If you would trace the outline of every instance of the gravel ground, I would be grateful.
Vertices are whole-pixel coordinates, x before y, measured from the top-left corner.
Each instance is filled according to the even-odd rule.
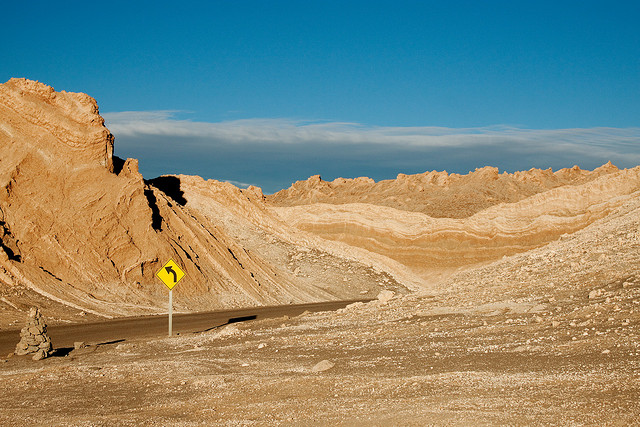
[[[366,304],[358,303],[342,310],[235,324],[205,333],[168,338],[90,346],[39,362],[13,356],[0,366],[0,424],[101,425],[325,425],[534,424],[633,425],[640,416],[640,353],[637,314],[621,309],[630,322],[589,317],[582,302],[564,305],[560,313],[549,304],[502,302],[500,310],[488,311],[486,306],[446,308],[439,299],[404,296],[383,304],[378,301]]]

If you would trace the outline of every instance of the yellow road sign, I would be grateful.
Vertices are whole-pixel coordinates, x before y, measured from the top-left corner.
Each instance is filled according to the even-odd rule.
[[[181,268],[171,259],[156,273],[157,277],[171,290],[185,275]]]

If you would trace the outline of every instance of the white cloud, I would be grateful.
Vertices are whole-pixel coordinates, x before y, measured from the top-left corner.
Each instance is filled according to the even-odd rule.
[[[256,186],[258,185],[242,182],[233,180],[225,179],[219,179],[217,180],[222,181],[230,183],[240,188],[247,188],[250,186]]]
[[[209,140],[231,144],[253,143],[266,144],[301,144],[320,143],[343,144],[376,144],[401,145],[409,147],[446,148],[481,146],[506,146],[528,150],[569,151],[588,148],[592,154],[606,155],[611,151],[616,153],[625,152],[640,158],[640,128],[614,128],[538,129],[526,129],[508,126],[498,126],[467,128],[425,127],[380,127],[351,123],[311,121],[284,119],[251,119],[211,123],[177,119],[175,111],[136,111],[103,114],[109,129],[118,137],[164,136],[193,138],[193,144],[205,144]]]

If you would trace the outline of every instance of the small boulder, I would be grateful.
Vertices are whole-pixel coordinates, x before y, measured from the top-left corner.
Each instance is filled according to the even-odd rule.
[[[36,360],[35,361],[44,359],[45,358],[49,355],[47,351],[43,349],[40,349],[33,355],[32,360]]]
[[[382,290],[377,296],[378,301],[382,304],[386,304],[387,303],[392,299],[394,298],[395,294],[393,291],[389,290]]]
[[[599,297],[602,296],[603,292],[602,289],[596,289],[598,290],[593,290],[589,292],[589,299],[594,299]]]
[[[316,364],[311,370],[313,372],[323,372],[328,370],[334,367],[335,365],[334,363],[328,360],[322,360],[322,361]]]

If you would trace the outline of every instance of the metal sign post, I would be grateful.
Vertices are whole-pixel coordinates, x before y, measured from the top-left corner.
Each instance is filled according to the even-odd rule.
[[[172,290],[170,290],[169,293],[169,304],[168,315],[169,319],[168,328],[168,336],[171,337],[172,335],[172,311],[173,313],[172,304]]]
[[[173,306],[172,289],[185,275],[181,268],[171,259],[155,274],[169,289],[169,296],[168,319],[169,322],[168,327],[168,335],[172,337],[172,322]]]

